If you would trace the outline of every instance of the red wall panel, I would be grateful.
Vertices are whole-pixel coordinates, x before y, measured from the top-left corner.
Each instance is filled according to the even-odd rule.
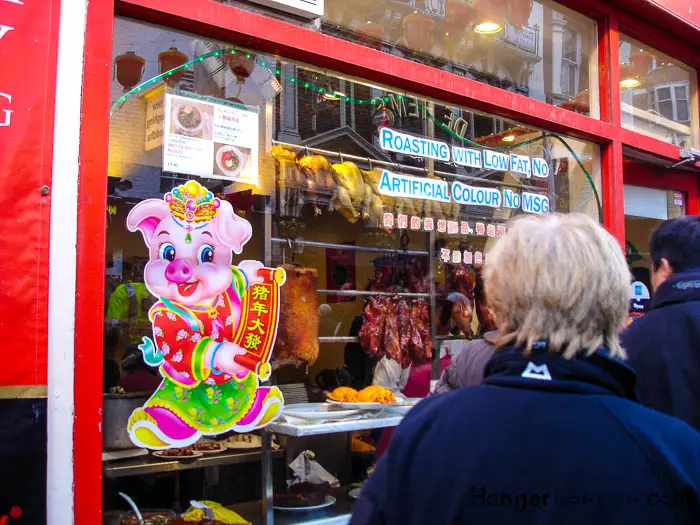
[[[0,207],[2,211],[2,226],[0,230],[0,339],[5,343],[4,352],[12,354],[12,359],[5,359],[0,370],[0,386],[15,385],[46,385],[47,376],[48,270],[50,195],[42,193],[42,186],[50,187],[51,179],[53,121],[56,75],[56,55],[60,1],[24,2],[17,0],[0,0],[0,55],[2,59],[0,74]]]

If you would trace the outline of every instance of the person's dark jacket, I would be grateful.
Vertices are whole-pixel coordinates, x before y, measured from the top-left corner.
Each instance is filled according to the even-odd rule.
[[[633,322],[622,335],[622,343],[628,354],[628,362],[637,372],[639,393],[642,403],[650,407],[683,420],[700,432],[700,270],[676,273],[659,286],[652,299],[649,312],[641,318]]]
[[[483,384],[426,399],[409,412],[392,439],[387,452],[363,488],[351,519],[350,525],[503,524],[534,525],[700,524],[700,435],[683,422],[642,406],[636,398],[634,371],[621,362],[599,355],[568,361],[557,354],[540,351],[527,358],[513,348],[498,351],[488,365]]]
[[[493,355],[495,348],[489,341],[489,338],[495,335],[495,331],[486,333],[482,339],[473,340],[464,346],[464,347],[454,358],[451,364],[442,373],[439,381],[435,389],[436,394],[445,393],[469,386],[473,386],[481,383],[484,377],[484,373],[486,365]]]

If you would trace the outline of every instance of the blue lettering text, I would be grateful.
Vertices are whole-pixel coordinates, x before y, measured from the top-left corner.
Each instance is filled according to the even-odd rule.
[[[549,166],[545,159],[539,158],[532,158],[532,175],[536,177],[545,178],[549,177]]]
[[[484,167],[489,169],[501,171],[508,171],[509,158],[507,155],[489,150],[484,150],[483,157]]]
[[[544,214],[548,213],[550,208],[549,203],[549,199],[547,196],[525,192],[522,192],[522,210],[528,213],[539,214]]]
[[[487,206],[497,208],[501,206],[501,194],[499,190],[491,188],[486,188],[470,186],[464,184],[456,180],[452,185],[452,195],[454,200],[460,204],[482,206]]]
[[[509,208],[513,208],[515,209],[520,208],[521,199],[519,195],[513,191],[509,189],[503,189],[503,207]]]
[[[385,150],[412,155],[432,158],[444,162],[450,162],[450,148],[446,143],[421,137],[417,137],[398,132],[388,128],[380,128],[380,147]]]

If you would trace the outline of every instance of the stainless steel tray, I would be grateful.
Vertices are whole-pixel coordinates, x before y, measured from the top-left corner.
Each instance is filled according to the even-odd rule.
[[[297,437],[356,431],[398,426],[403,419],[402,415],[382,413],[368,413],[360,417],[346,420],[322,423],[298,423],[276,422],[271,424],[266,427],[267,431],[278,434]]]

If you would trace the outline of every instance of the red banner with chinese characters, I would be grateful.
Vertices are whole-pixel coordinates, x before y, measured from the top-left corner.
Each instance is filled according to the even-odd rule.
[[[326,249],[326,277],[327,289],[332,290],[356,290],[356,275],[355,252],[351,250],[333,249]],[[354,301],[355,297],[335,295],[329,294],[326,300],[327,303],[350,302]],[[344,244],[355,245],[355,241]]]
[[[0,0],[0,55],[2,59],[0,70],[0,173],[2,177],[0,204],[3,218],[0,237],[0,339],[5,343],[5,353],[12,358],[4,360],[0,373],[0,386],[19,385],[47,385],[48,272],[50,193],[53,135],[53,120],[56,79],[56,57],[60,8],[60,0]]]
[[[279,318],[280,288],[286,280],[286,274],[283,268],[260,268],[257,275],[263,278],[263,282],[249,287],[241,300],[241,318],[233,342],[248,352],[244,355],[238,355],[234,358],[237,363],[256,373],[263,381],[269,378],[271,370],[269,363],[271,352],[275,342]]]

